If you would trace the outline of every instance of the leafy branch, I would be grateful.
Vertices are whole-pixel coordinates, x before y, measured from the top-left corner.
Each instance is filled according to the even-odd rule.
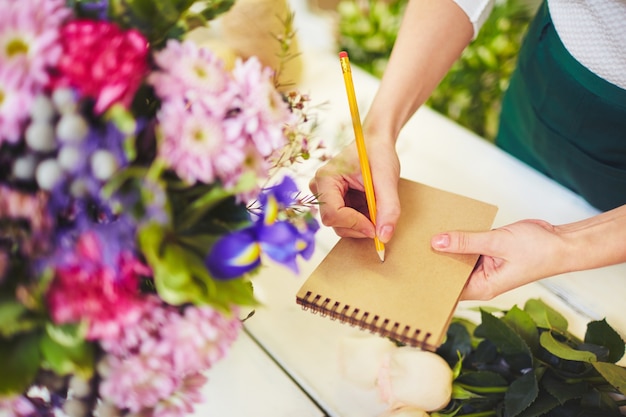
[[[481,311],[481,323],[477,326],[463,320],[455,320],[449,328],[447,340],[437,352],[456,370],[452,399],[446,408],[432,415],[436,417],[453,416],[492,416],[519,417],[560,416],[618,416],[626,395],[626,368],[616,364],[625,353],[624,339],[604,320],[589,322],[583,341],[569,332],[567,320],[563,316],[540,300],[532,299],[526,302],[523,309],[515,306],[507,311],[497,312]]]

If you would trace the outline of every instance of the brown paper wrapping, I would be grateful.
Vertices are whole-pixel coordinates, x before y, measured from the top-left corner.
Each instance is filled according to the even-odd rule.
[[[245,59],[256,55],[263,64],[277,70],[280,65],[280,43],[274,37],[284,33],[284,20],[288,18],[292,12],[285,0],[237,0],[232,8],[220,18],[221,31],[223,40],[234,50],[237,55]],[[279,78],[279,84],[288,88],[299,82],[302,74],[302,61],[299,55],[299,48],[297,36],[292,39],[289,54],[296,57],[285,62]]]

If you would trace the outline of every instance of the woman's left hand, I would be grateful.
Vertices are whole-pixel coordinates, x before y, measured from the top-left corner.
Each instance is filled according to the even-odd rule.
[[[564,272],[568,270],[563,250],[566,242],[559,233],[559,227],[542,220],[524,220],[486,232],[464,232],[454,231],[442,233],[434,236],[431,241],[431,246],[438,251],[450,253],[477,254],[481,255],[461,296],[462,300],[488,300],[500,294],[528,283]]]

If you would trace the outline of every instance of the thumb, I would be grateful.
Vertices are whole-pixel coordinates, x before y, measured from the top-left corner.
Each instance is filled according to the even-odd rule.
[[[449,253],[472,254],[498,256],[492,251],[494,235],[494,231],[482,232],[470,232],[452,231],[435,235],[431,239],[431,247],[437,251]]]
[[[387,243],[392,237],[399,218],[401,209],[397,189],[397,185],[394,186],[380,187],[376,190],[382,190],[376,192],[377,208],[377,216],[376,223],[377,235],[383,243]]]

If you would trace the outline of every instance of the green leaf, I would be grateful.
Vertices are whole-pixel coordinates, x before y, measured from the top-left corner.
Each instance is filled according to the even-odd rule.
[[[60,345],[66,347],[74,347],[84,342],[87,330],[87,326],[86,323],[80,324],[70,324],[56,325],[48,321],[45,326],[47,335],[54,341]]]
[[[504,387],[508,386],[508,382],[500,374],[489,371],[472,371],[468,372],[464,372],[456,381],[467,389],[476,392],[484,393],[485,391],[480,389],[476,390],[472,388],[499,387]]]
[[[539,391],[537,379],[534,372],[529,372],[513,381],[505,395],[505,410],[504,417],[514,417],[519,415],[525,410],[534,402],[538,395]]]
[[[229,307],[233,304],[244,306],[256,306],[259,304],[254,295],[254,290],[251,282],[243,278],[233,279],[235,280],[223,281],[217,281],[216,284],[217,296],[212,298],[222,302],[219,304]]]
[[[438,348],[437,353],[445,359],[452,368],[458,361],[459,355],[464,356],[468,355],[472,349],[470,332],[468,330],[462,323],[456,322],[452,322],[447,330],[445,342]]]
[[[42,324],[42,320],[34,317],[28,317],[29,310],[22,304],[14,300],[3,298],[0,301],[0,337],[9,338],[14,336],[19,333],[29,332],[40,326]]]
[[[205,2],[206,6],[199,12],[206,20],[210,21],[214,19],[220,15],[228,11],[234,4],[236,0],[210,0]]]
[[[539,299],[529,299],[525,304],[524,311],[530,315],[538,327],[557,331],[564,334],[567,333],[568,323],[565,317]]]
[[[540,337],[540,343],[547,351],[560,358],[566,360],[584,362],[590,363],[597,361],[596,355],[590,352],[586,351],[577,350],[566,344],[557,340],[550,331],[544,331]]]
[[[625,345],[624,341],[618,333],[604,320],[598,321],[593,321],[588,324],[584,340],[585,342],[606,347],[609,351],[609,361],[615,363],[623,357],[625,349]]]
[[[455,382],[452,387],[452,393],[451,398],[457,400],[465,400],[479,398],[483,396],[467,389],[462,385]]]
[[[67,346],[59,343],[46,332],[41,339],[39,345],[43,359],[43,366],[59,375],[77,374],[87,380],[92,377],[94,366],[94,346],[86,341],[82,341],[71,346]]]
[[[226,312],[230,311],[233,304],[254,306],[258,304],[254,297],[253,290],[250,282],[243,278],[226,281],[216,281],[209,273],[202,259],[195,252],[180,245],[174,240],[165,241],[166,232],[159,224],[153,223],[143,227],[139,232],[139,243],[148,263],[153,271],[155,286],[160,297],[167,302],[174,305],[189,303],[200,305],[210,304]]]
[[[568,401],[573,399],[580,398],[589,390],[589,386],[587,382],[582,381],[578,382],[570,383],[560,378],[556,377],[550,373],[546,373],[540,381],[540,386],[542,387],[561,404],[564,404]]]
[[[39,341],[40,335],[34,332],[7,339],[0,338],[0,358],[2,362],[2,371],[0,379],[0,396],[7,396],[24,392],[32,383],[38,371],[40,363]]]
[[[518,335],[523,338],[532,351],[535,352],[539,344],[539,336],[537,326],[530,315],[516,306],[513,306],[505,315],[502,320],[518,333]]]
[[[606,379],[606,381],[610,384],[624,395],[626,395],[626,368],[615,364],[603,362],[595,362],[591,365]]]
[[[227,191],[220,187],[213,187],[202,196],[189,205],[181,215],[177,216],[181,219],[176,228],[179,230],[184,230],[189,228],[196,224],[205,214],[221,202],[232,195],[232,191]]]
[[[533,363],[533,356],[527,344],[507,323],[484,311],[481,311],[481,323],[476,329],[475,334],[480,337],[484,337],[494,344],[502,354],[513,369],[519,370],[531,368]]]
[[[618,406],[613,398],[608,393],[595,388],[593,388],[585,394],[580,402],[579,408],[591,408],[599,412],[602,410],[610,412],[601,414],[599,415],[617,416],[621,415],[619,411]]]
[[[544,416],[550,411],[554,409],[560,405],[557,400],[549,394],[540,392],[537,398],[523,411],[519,413],[517,417],[535,417]]]

